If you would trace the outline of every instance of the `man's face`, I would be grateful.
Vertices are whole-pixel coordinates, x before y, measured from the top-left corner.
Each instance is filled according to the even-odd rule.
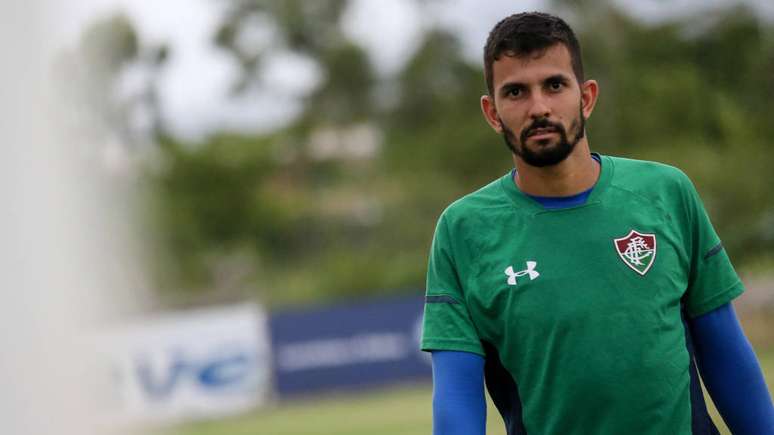
[[[508,147],[527,164],[538,167],[555,165],[563,161],[571,152],[584,135],[585,121],[581,90],[572,68],[570,53],[563,44],[557,44],[541,52],[522,57],[503,56],[493,64],[494,117]]]
[[[506,144],[511,151],[522,158],[527,164],[537,167],[543,167],[557,164],[564,160],[573,150],[584,134],[585,120],[580,109],[577,118],[573,120],[569,131],[574,134],[572,138],[568,138],[567,131],[562,124],[550,121],[546,118],[537,119],[522,130],[518,138],[513,131],[500,119],[503,132],[503,138]],[[525,145],[532,139],[536,140],[539,146],[537,149]],[[544,134],[541,132],[549,132]]]

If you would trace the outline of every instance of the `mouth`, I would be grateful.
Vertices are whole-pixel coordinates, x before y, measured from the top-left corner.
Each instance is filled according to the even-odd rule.
[[[531,130],[527,135],[528,138],[538,139],[545,139],[557,133],[557,129],[550,127],[546,128],[539,128]]]

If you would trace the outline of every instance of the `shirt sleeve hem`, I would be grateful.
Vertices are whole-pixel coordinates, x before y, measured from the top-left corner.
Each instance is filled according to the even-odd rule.
[[[688,314],[689,318],[695,318],[711,311],[733,300],[744,292],[744,286],[741,280],[738,280],[724,291],[697,306],[697,307],[688,309]]]
[[[435,350],[454,351],[461,351],[474,353],[485,357],[486,356],[480,343],[450,339],[430,339],[422,341],[421,350],[428,352]]]

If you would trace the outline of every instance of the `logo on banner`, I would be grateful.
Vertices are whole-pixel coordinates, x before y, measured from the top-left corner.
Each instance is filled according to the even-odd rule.
[[[649,271],[653,264],[656,256],[656,236],[653,234],[646,234],[640,233],[632,229],[628,235],[622,238],[614,239],[614,245],[619,256],[626,265],[639,274],[643,276]]]

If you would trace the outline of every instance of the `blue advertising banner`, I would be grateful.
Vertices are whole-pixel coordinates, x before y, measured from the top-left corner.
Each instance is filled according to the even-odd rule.
[[[274,360],[276,389],[280,397],[342,389],[360,389],[411,380],[428,379],[432,376],[429,356],[419,350],[419,343],[424,299],[422,295],[401,298],[378,299],[356,304],[294,311],[275,314],[270,319],[270,330]]]

